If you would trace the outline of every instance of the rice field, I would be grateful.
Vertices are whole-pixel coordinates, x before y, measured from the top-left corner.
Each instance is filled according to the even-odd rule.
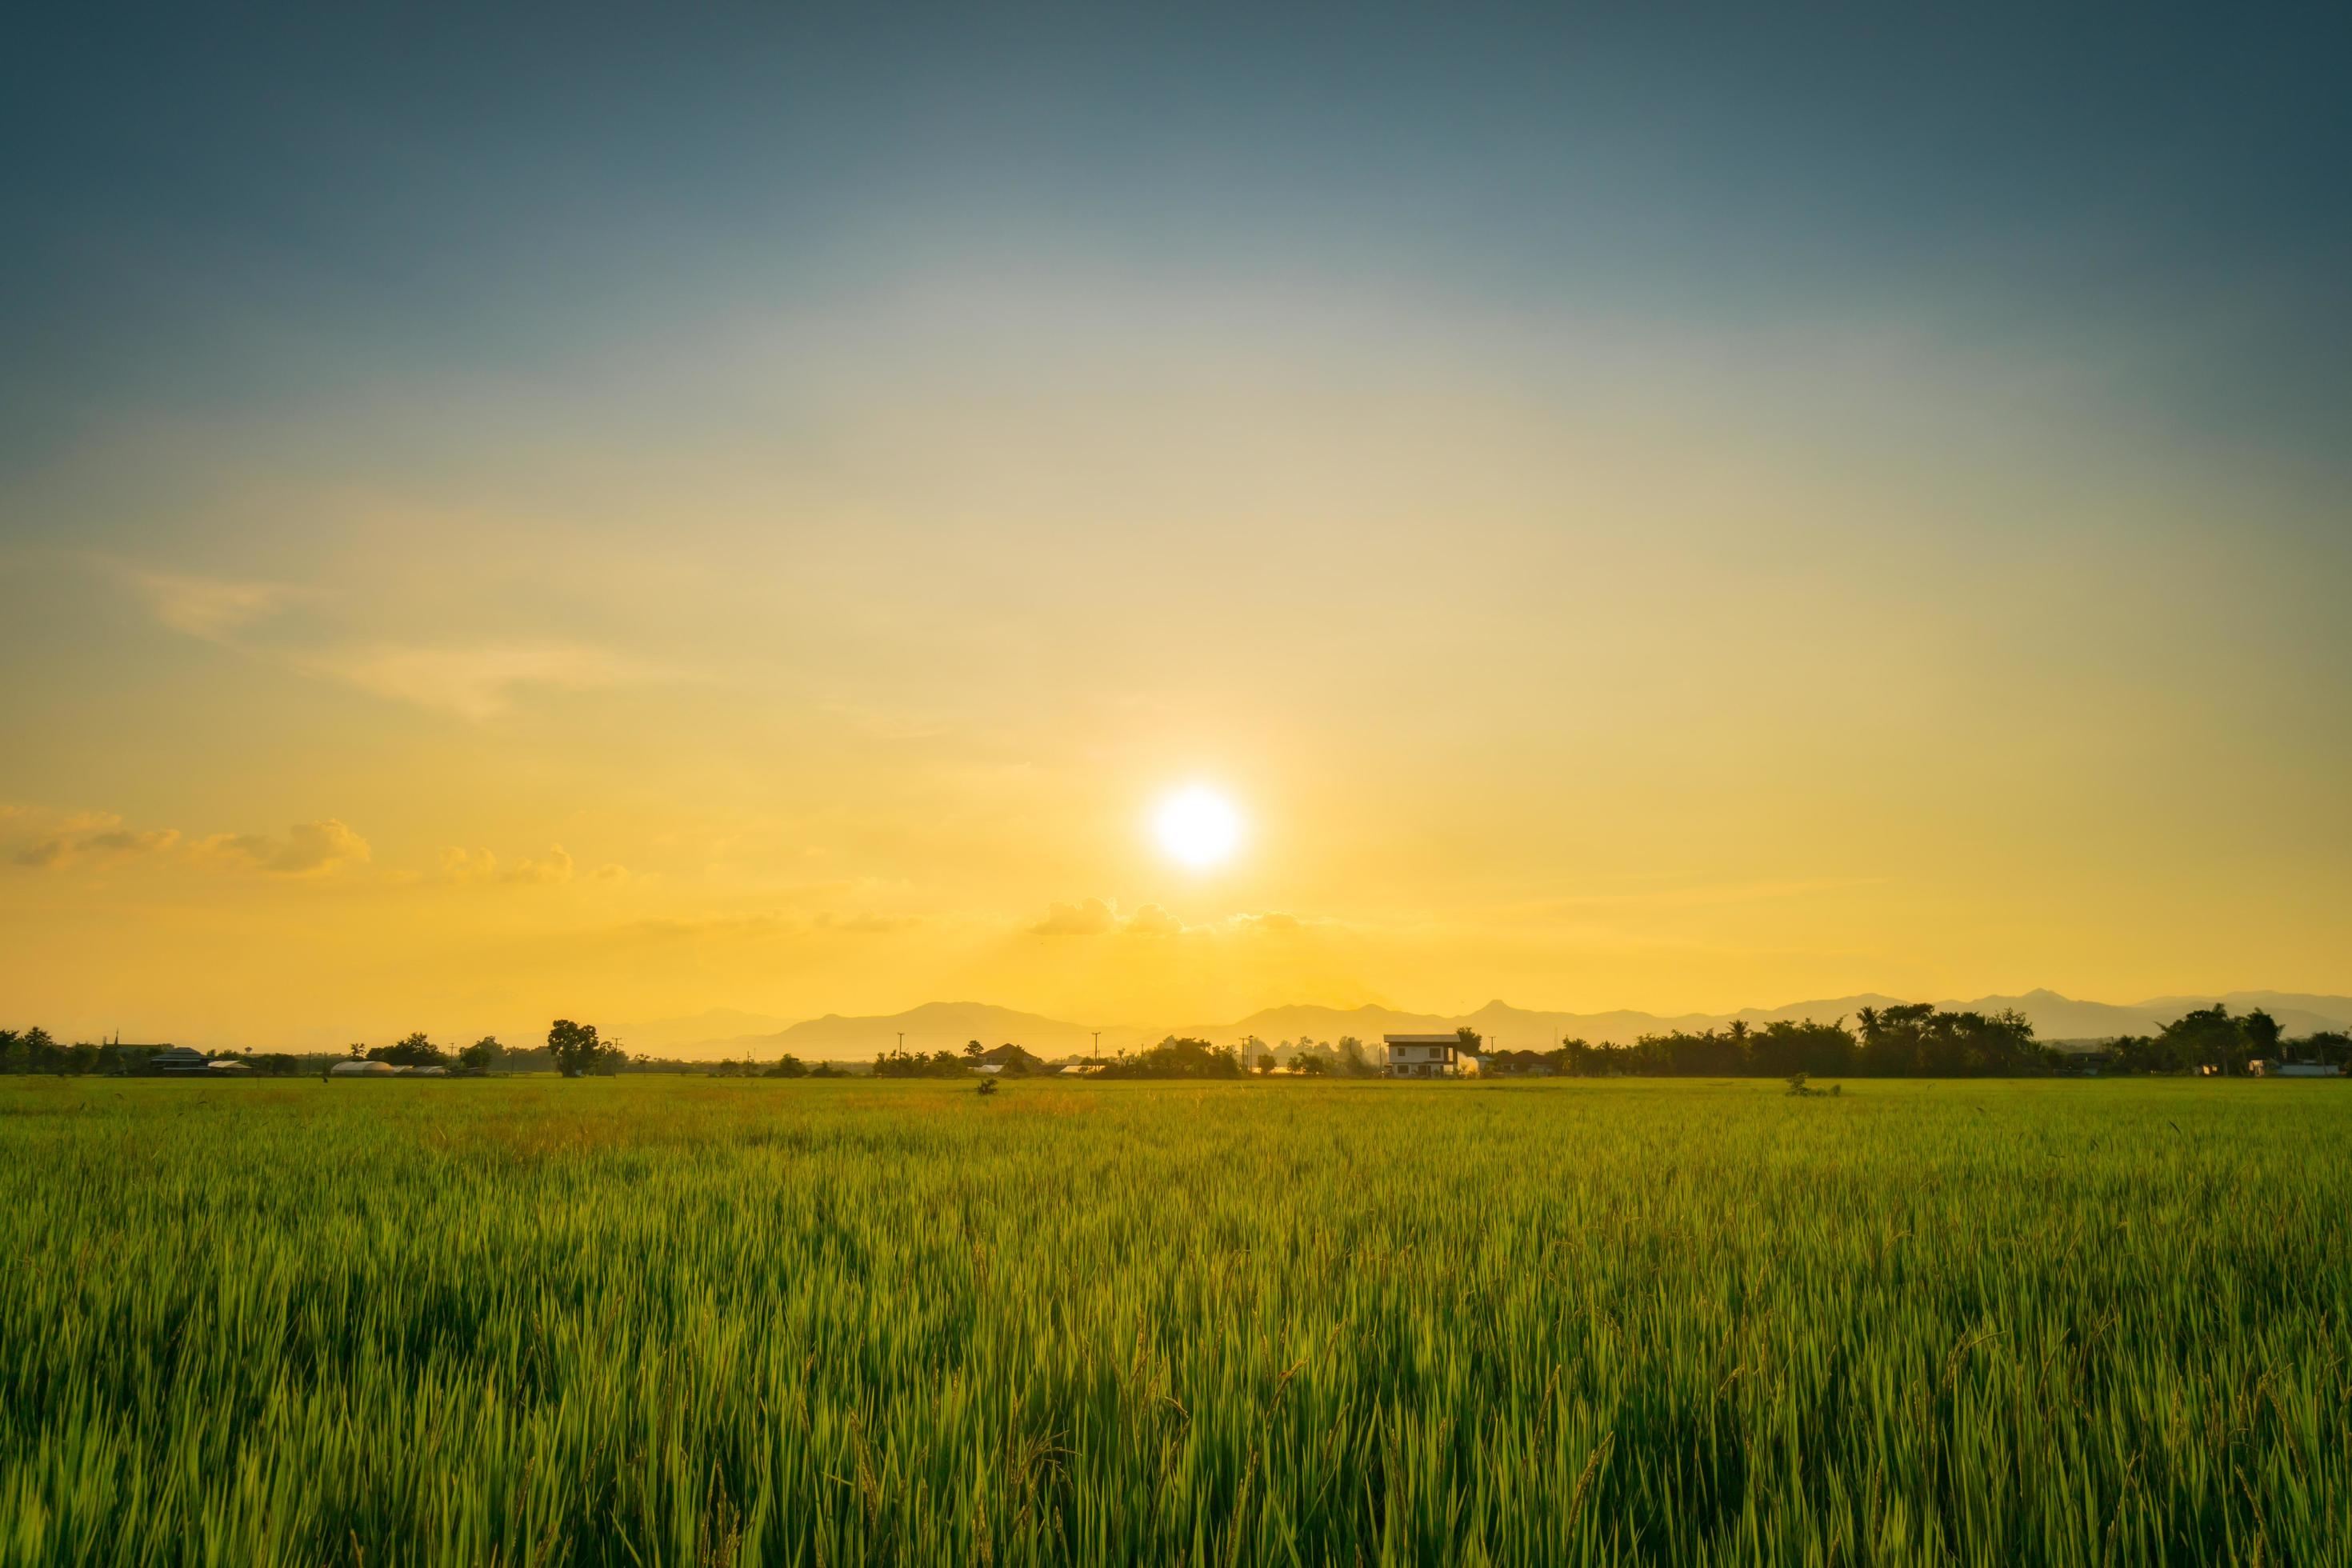
[[[1807,1100],[1759,1082],[1011,1084],[989,1099],[950,1082],[618,1079],[348,1082],[0,1081],[0,1562],[118,1563],[2345,1563],[2352,1550],[2352,1092],[2330,1082],[1867,1082]]]

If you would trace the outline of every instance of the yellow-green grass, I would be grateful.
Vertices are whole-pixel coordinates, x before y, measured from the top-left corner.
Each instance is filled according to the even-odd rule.
[[[589,1080],[0,1083],[0,1561],[114,1563],[2045,1563],[2342,1562],[2352,1547],[2352,1084],[2235,1082],[1854,1083],[1839,1098],[1793,1098],[1759,1082],[1011,1084],[991,1098],[955,1083]]]

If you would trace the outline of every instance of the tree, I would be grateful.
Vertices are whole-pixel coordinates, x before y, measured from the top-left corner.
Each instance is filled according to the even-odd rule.
[[[1600,1072],[1601,1065],[1601,1054],[1586,1040],[1579,1037],[1563,1037],[1559,1047],[1551,1055],[1559,1070],[1569,1076],[1589,1076]]]
[[[376,1047],[366,1052],[367,1058],[404,1067],[417,1067],[445,1065],[446,1057],[422,1031],[417,1031],[389,1046]]]
[[[1339,1059],[1343,1072],[1349,1076],[1367,1076],[1371,1070],[1360,1041],[1354,1036],[1343,1036],[1339,1042]]]
[[[2292,1053],[2295,1058],[2321,1065],[2343,1066],[2352,1061],[2352,1036],[2340,1031],[2319,1031],[2306,1037],[2294,1044]]]
[[[775,1063],[765,1070],[761,1076],[773,1078],[796,1078],[808,1076],[809,1068],[800,1058],[790,1053],[782,1053]]]
[[[1171,1037],[1131,1058],[1123,1053],[1105,1076],[1126,1078],[1234,1078],[1242,1075],[1242,1062],[1232,1048],[1213,1046],[1205,1040]]]
[[[578,1024],[567,1019],[559,1019],[550,1026],[547,1042],[550,1055],[560,1073],[568,1079],[583,1076],[599,1066],[602,1046],[595,1026]]]
[[[2244,1021],[2231,1017],[2225,1005],[2218,1004],[2210,1007],[2194,1010],[2163,1026],[2154,1043],[2156,1055],[2178,1070],[2193,1070],[2210,1066],[2224,1072],[2240,1071],[2251,1055]]]
[[[975,1038],[969,1040],[963,1051],[966,1058],[976,1060],[983,1055],[984,1048],[979,1039]]]
[[[1457,1028],[1456,1033],[1461,1052],[1475,1055],[1482,1049],[1483,1037],[1479,1031],[1469,1026],[1465,1025]]]
[[[459,1051],[458,1059],[460,1067],[469,1073],[485,1075],[496,1070],[505,1055],[505,1047],[495,1037],[486,1036]]]
[[[1842,1077],[1853,1071],[1854,1041],[1840,1022],[1826,1025],[1809,1019],[1801,1022],[1777,1019],[1748,1034],[1748,1059],[1757,1073],[1785,1078],[1802,1073],[1817,1077]]]
[[[2265,1059],[2274,1063],[2280,1059],[2283,1030],[2276,1019],[2265,1010],[2257,1008],[2244,1015],[2239,1021],[2247,1056],[2251,1059]]]

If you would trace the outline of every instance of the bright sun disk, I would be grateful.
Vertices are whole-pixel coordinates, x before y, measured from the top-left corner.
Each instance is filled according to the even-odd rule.
[[[1206,869],[1229,858],[1238,846],[1242,826],[1239,814],[1228,798],[1204,786],[1191,786],[1168,796],[1159,805],[1154,819],[1155,832],[1164,851],[1175,860],[1194,870]]]

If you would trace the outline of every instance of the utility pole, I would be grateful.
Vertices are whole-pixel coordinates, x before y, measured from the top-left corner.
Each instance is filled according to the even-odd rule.
[[[1099,1060],[1099,1041],[1101,1031],[1097,1029],[1091,1032],[1094,1044],[1093,1054],[1094,1059]]]

